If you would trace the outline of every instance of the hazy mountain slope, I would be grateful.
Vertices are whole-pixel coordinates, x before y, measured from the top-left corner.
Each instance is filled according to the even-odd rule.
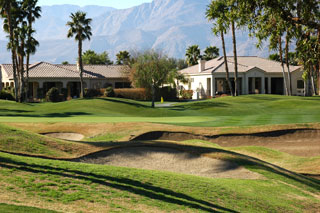
[[[212,45],[221,46],[219,38],[214,36],[211,32],[211,24],[205,19],[205,9],[211,0],[154,0],[153,2],[144,4],[127,9],[117,10],[113,8],[96,6],[79,7],[72,5],[47,6],[43,7],[42,18],[36,22],[37,37],[40,42],[40,46],[36,55],[32,57],[32,61],[46,61],[55,63],[59,63],[66,60],[72,62],[76,61],[77,53],[77,47],[76,42],[72,39],[66,39],[67,30],[66,23],[69,19],[70,13],[79,10],[87,11],[89,17],[93,18],[92,26],[93,36],[90,42],[85,42],[84,49],[91,48],[98,52],[108,51],[112,59],[119,50],[141,50],[150,48],[161,49],[169,55],[174,57],[183,58],[185,53],[185,49],[190,45],[197,44],[203,49],[207,46]],[[243,32],[238,32],[238,43],[239,55],[259,55],[265,56],[269,54],[267,50],[256,50],[253,40],[249,39],[247,33]],[[5,36],[1,31],[0,36],[1,41],[0,54],[0,63],[10,62],[10,56],[5,47]],[[231,35],[226,35],[228,54],[232,55],[232,46]]]

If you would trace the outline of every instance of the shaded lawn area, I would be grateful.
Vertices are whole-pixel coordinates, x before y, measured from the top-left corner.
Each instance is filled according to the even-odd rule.
[[[267,165],[236,159],[239,163],[244,165],[251,170],[264,175],[266,180],[212,179],[164,172],[85,164],[20,157],[0,153],[0,185],[3,193],[19,194],[20,197],[28,196],[28,200],[33,200],[48,204],[49,209],[59,210],[59,203],[70,206],[76,211],[82,211],[77,201],[81,201],[83,205],[93,204],[97,205],[101,204],[105,206],[105,210],[115,210],[130,211],[142,209],[169,211],[227,212],[299,212],[304,210],[316,211],[320,204],[314,193],[319,192],[319,184],[313,180],[294,175],[295,174],[273,169]]]
[[[37,213],[56,213],[56,211],[47,210],[43,209],[41,209],[30,207],[22,206],[12,205],[4,204],[0,203],[0,212],[3,213],[24,213],[28,212]]]
[[[251,96],[227,97],[203,101],[178,103],[170,107],[153,109],[149,107],[149,103],[115,98],[82,99],[59,103],[21,104],[5,101],[0,101],[0,122],[85,122],[89,123],[120,122],[149,122],[189,126],[249,126],[299,123],[309,123],[320,122],[320,97],[290,97],[270,95],[249,95]]]

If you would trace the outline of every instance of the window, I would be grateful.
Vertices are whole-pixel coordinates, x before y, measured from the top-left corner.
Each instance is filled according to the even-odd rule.
[[[304,81],[302,80],[298,80],[297,83],[297,88],[300,89],[304,89]]]

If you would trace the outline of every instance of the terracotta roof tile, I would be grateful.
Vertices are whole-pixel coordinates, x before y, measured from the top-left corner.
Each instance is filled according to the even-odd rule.
[[[32,78],[79,78],[79,73],[77,69],[77,65],[60,65],[52,64],[45,62],[41,62],[30,65],[29,70],[29,77]],[[83,78],[90,78],[94,79],[95,78],[99,79],[104,78],[127,78],[129,73],[129,69],[125,66],[113,65],[84,65],[84,71]],[[11,64],[1,64],[4,70],[10,78],[13,78],[13,68]]]
[[[271,73],[282,73],[282,70],[281,63],[267,59],[254,56],[239,56],[238,59],[238,71],[241,72],[246,72],[250,70],[255,67],[256,67],[266,72]],[[218,57],[218,58],[210,60],[205,62],[205,69],[200,74],[199,71],[199,65],[192,66],[187,68],[180,71],[183,74],[191,75],[202,74],[210,74],[213,72],[225,72],[224,60],[223,57]],[[229,72],[234,72],[234,58],[229,56],[228,58],[227,56]],[[301,68],[300,66],[290,66],[290,71],[295,71]]]

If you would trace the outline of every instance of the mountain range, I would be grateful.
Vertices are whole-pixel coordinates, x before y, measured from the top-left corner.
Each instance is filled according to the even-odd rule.
[[[84,50],[91,49],[97,52],[107,51],[113,61],[117,53],[122,50],[135,51],[141,51],[151,48],[161,50],[171,57],[184,58],[186,48],[191,45],[198,44],[202,50],[211,45],[221,48],[221,42],[219,37],[213,35],[211,31],[212,23],[208,22],[205,16],[205,12],[210,0],[155,0],[152,2],[126,9],[118,9],[100,6],[89,6],[81,7],[73,5],[64,5],[42,6],[42,17],[36,21],[35,25],[36,33],[35,37],[39,40],[40,44],[36,54],[31,58],[31,62],[45,61],[53,63],[60,63],[65,60],[75,64],[77,56],[77,43],[72,39],[67,39],[66,35],[68,29],[66,24],[70,17],[71,12],[75,12],[79,10],[86,12],[88,17],[92,18],[92,31],[93,35],[90,41],[84,42]],[[238,54],[244,56],[255,55],[265,57],[269,54],[268,48],[258,49],[255,46],[255,40],[250,38],[246,31],[237,30]],[[6,36],[4,32],[0,30],[0,63],[10,63],[10,54],[6,49]],[[232,38],[230,32],[226,37],[227,54],[232,55]]]

